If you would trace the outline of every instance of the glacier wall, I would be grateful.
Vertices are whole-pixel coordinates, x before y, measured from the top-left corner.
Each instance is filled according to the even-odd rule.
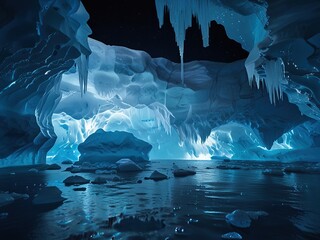
[[[303,144],[305,135],[300,128],[307,132],[311,125],[312,118],[301,115],[298,106],[289,102],[287,95],[275,105],[271,104],[266,89],[249,85],[244,60],[231,63],[217,63],[205,61],[196,61],[185,64],[185,85],[181,87],[180,78],[180,65],[163,58],[152,59],[146,52],[131,50],[123,47],[109,46],[89,38],[89,45],[92,52],[89,58],[87,93],[81,98],[81,92],[78,86],[78,73],[75,68],[63,74],[61,83],[62,97],[53,114],[53,122],[55,131],[58,137],[55,145],[48,153],[48,161],[58,162],[67,158],[77,160],[79,155],[77,148],[86,138],[100,128],[106,131],[125,131],[133,133],[136,137],[152,144],[153,148],[150,154],[151,159],[179,158],[184,159],[208,159],[215,157],[242,159],[286,159],[287,153],[299,149],[303,152],[317,144],[311,139]]]
[[[82,4],[79,0],[67,1],[50,0],[46,1],[41,0],[21,1],[1,1],[1,13],[0,44],[1,48],[0,55],[0,85],[1,129],[0,134],[1,138],[0,159],[0,166],[27,164],[45,163],[47,152],[53,145],[56,137],[51,120],[53,112],[61,97],[60,84],[62,74],[74,66],[76,61],[82,81],[85,82],[86,63],[83,59],[87,59],[91,52],[88,45],[87,39],[90,29],[86,23],[89,17]]]
[[[17,0],[0,2],[0,109],[0,140],[0,166],[44,163],[48,161],[56,162],[67,158],[78,160],[78,146],[99,128],[109,131],[121,130],[131,132],[137,137],[152,144],[151,159],[177,158],[190,159],[230,158],[234,159],[295,160],[319,160],[319,113],[320,90],[319,79],[320,15],[320,3],[310,0],[300,1],[202,0],[187,0],[188,6],[177,0],[156,0],[156,4],[160,25],[165,7],[169,10],[181,56],[181,65],[162,58],[153,59],[147,53],[116,46],[108,46],[87,37],[91,31],[87,24],[89,16],[79,0],[35,0],[27,1]],[[231,63],[218,63],[203,61],[183,62],[183,44],[186,30],[190,25],[192,15],[196,15],[202,30],[204,46],[208,43],[208,28],[210,21],[214,20],[225,26],[228,36],[237,41],[250,53],[247,59]]]

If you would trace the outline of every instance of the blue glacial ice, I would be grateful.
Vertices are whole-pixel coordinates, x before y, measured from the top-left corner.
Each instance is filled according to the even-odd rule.
[[[58,137],[54,147],[48,152],[48,159],[59,161],[68,158],[75,160],[79,157],[78,145],[100,128],[106,131],[125,131],[133,133],[135,137],[150,143],[153,147],[150,153],[150,159],[180,158],[185,159],[208,159],[215,157],[242,159],[290,159],[287,154],[293,151],[318,151],[316,138],[307,136],[311,131],[315,137],[319,132],[318,122],[311,118],[301,114],[298,106],[289,102],[288,95],[284,95],[282,100],[275,105],[270,103],[269,96],[263,88],[251,87],[248,81],[244,60],[231,63],[218,63],[202,61],[196,61],[185,64],[185,86],[180,86],[180,65],[163,58],[152,59],[146,52],[131,50],[123,47],[109,46],[89,38],[89,43],[92,53],[89,58],[89,67],[87,93],[81,98],[81,94],[78,84],[78,72],[73,70],[63,74],[61,83],[62,97],[52,117],[55,131]],[[299,154],[295,159],[301,159]]]
[[[315,160],[319,154],[320,112],[319,59],[320,35],[319,14],[320,4],[311,0],[290,2],[290,11],[286,11],[288,1],[240,1],[188,0],[188,8],[179,1],[156,0],[156,6],[161,26],[165,5],[170,12],[170,19],[175,31],[182,61],[179,65],[163,58],[152,58],[148,53],[117,46],[108,46],[87,36],[92,32],[87,24],[89,16],[80,1],[54,0],[33,0],[27,3],[21,0],[5,4],[6,11],[20,17],[6,18],[0,31],[1,50],[0,55],[0,85],[1,129],[0,166],[34,164],[47,162],[58,162],[68,159],[75,161],[80,157],[78,146],[99,129],[106,131],[125,131],[152,145],[150,159],[201,159],[222,158],[266,160]],[[229,37],[240,43],[249,53],[249,58],[231,63],[220,63],[204,61],[183,62],[185,30],[191,25],[192,14],[197,17],[202,32],[204,46],[208,45],[208,28],[210,21],[214,20],[223,25]],[[28,34],[21,32],[22,27]]]

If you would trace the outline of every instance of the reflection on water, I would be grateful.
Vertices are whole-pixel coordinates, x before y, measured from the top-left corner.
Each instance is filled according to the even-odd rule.
[[[74,191],[72,186],[66,188],[61,182],[72,173],[60,171],[47,171],[32,175],[23,173],[11,175],[6,172],[0,173],[0,190],[7,190],[28,193],[32,196],[44,184],[56,186],[63,192],[63,196],[67,198],[63,205],[51,211],[43,212],[33,208],[30,201],[18,202],[1,209],[0,212],[9,212],[8,218],[0,221],[0,231],[9,239],[66,239],[71,235],[87,232],[95,232],[94,239],[110,239],[112,235],[116,235],[118,239],[125,239],[129,236],[140,235],[147,239],[164,239],[168,236],[175,240],[174,230],[178,225],[185,229],[185,239],[220,239],[222,234],[236,230],[246,239],[320,239],[320,190],[318,186],[320,175],[316,174],[286,174],[282,177],[272,176],[266,176],[261,173],[263,168],[270,167],[270,163],[258,163],[252,168],[253,164],[241,162],[235,164],[250,166],[250,168],[235,170],[212,169],[219,163],[215,161],[175,161],[181,167],[196,166],[197,175],[181,178],[174,178],[171,173],[172,161],[151,162],[151,167],[147,170],[137,174],[119,176],[124,178],[118,182],[109,181],[104,185],[85,184],[86,191]],[[117,216],[122,213],[126,216],[142,215],[152,217],[164,221],[166,227],[152,231],[140,233],[138,228],[136,232],[119,232],[115,229],[107,227],[107,220],[111,217]],[[254,221],[250,229],[244,230],[235,229],[225,222],[225,215],[237,209],[253,211],[262,210],[270,214]],[[170,176],[168,180],[156,182],[149,180],[143,180],[155,169]],[[83,177],[93,180],[97,175],[89,173],[80,173]],[[113,176],[105,175],[112,180]],[[136,181],[142,179],[142,184]]]

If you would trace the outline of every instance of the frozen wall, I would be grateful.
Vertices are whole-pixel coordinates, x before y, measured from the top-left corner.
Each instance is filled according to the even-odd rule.
[[[99,128],[109,131],[121,130],[131,132],[137,137],[152,144],[153,148],[150,154],[150,159],[177,158],[197,158],[226,157],[238,159],[273,159],[292,150],[295,142],[305,150],[313,144],[301,145],[297,139],[283,143],[292,129],[310,120],[307,116],[302,116],[297,106],[288,102],[288,98],[284,96],[283,100],[274,105],[270,103],[269,96],[264,89],[259,89],[255,86],[250,86],[247,77],[244,60],[231,63],[218,63],[203,61],[196,61],[185,64],[185,86],[180,85],[180,65],[161,58],[153,59],[145,52],[131,50],[123,47],[109,46],[89,38],[89,43],[92,53],[89,58],[89,66],[87,94],[82,97],[78,86],[78,75],[74,68],[67,73],[63,74],[61,84],[62,98],[57,107],[53,116],[55,131],[58,136],[57,142],[48,154],[48,160],[53,161],[59,161],[68,158],[77,160],[79,153],[76,147]]]
[[[183,4],[177,0],[155,0],[161,26],[164,5],[168,7],[183,61],[184,33],[191,21],[191,15],[196,15],[201,26],[204,45],[208,43],[208,24],[212,19],[224,25],[228,36],[242,44],[250,53],[247,59],[229,64],[199,61],[177,64],[162,58],[152,59],[147,53],[116,46],[107,46],[88,37],[90,30],[86,23],[89,16],[79,0],[53,0],[9,1],[1,1],[0,58],[0,166],[42,163],[46,161],[59,161],[66,158],[77,160],[79,154],[77,146],[98,129],[127,131],[152,144],[151,158],[194,158],[199,159],[215,157],[242,159],[313,160],[319,155],[319,110],[320,88],[319,81],[320,13],[320,2],[311,0],[299,1],[269,1],[189,0]]]
[[[0,104],[1,124],[0,137],[1,141],[0,156],[0,166],[8,165],[45,163],[47,151],[53,146],[56,136],[53,129],[51,118],[53,112],[61,97],[60,84],[62,74],[70,69],[77,60],[81,82],[85,81],[86,77],[84,73],[86,69],[86,59],[90,53],[87,38],[90,30],[86,23],[89,17],[79,0],[69,1],[41,1],[34,0],[30,1],[1,1],[1,13],[0,44],[1,48],[0,55]]]

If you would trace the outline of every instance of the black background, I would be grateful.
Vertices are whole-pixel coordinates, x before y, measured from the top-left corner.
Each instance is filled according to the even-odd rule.
[[[164,57],[175,62],[180,62],[179,52],[175,40],[174,32],[169,20],[169,14],[165,16],[164,26],[160,29],[154,0],[81,0],[90,15],[90,19],[88,23],[94,33],[90,36],[106,44],[124,46],[133,49],[142,50],[147,52],[153,57]],[[193,21],[193,27],[188,29],[186,35],[184,58],[186,62],[194,60],[207,60],[223,62],[231,62],[240,59],[246,58],[248,53],[240,47],[241,45],[227,37],[223,26],[217,24],[213,20],[210,30],[210,46],[206,48],[202,48],[202,39],[201,32],[195,19]]]

